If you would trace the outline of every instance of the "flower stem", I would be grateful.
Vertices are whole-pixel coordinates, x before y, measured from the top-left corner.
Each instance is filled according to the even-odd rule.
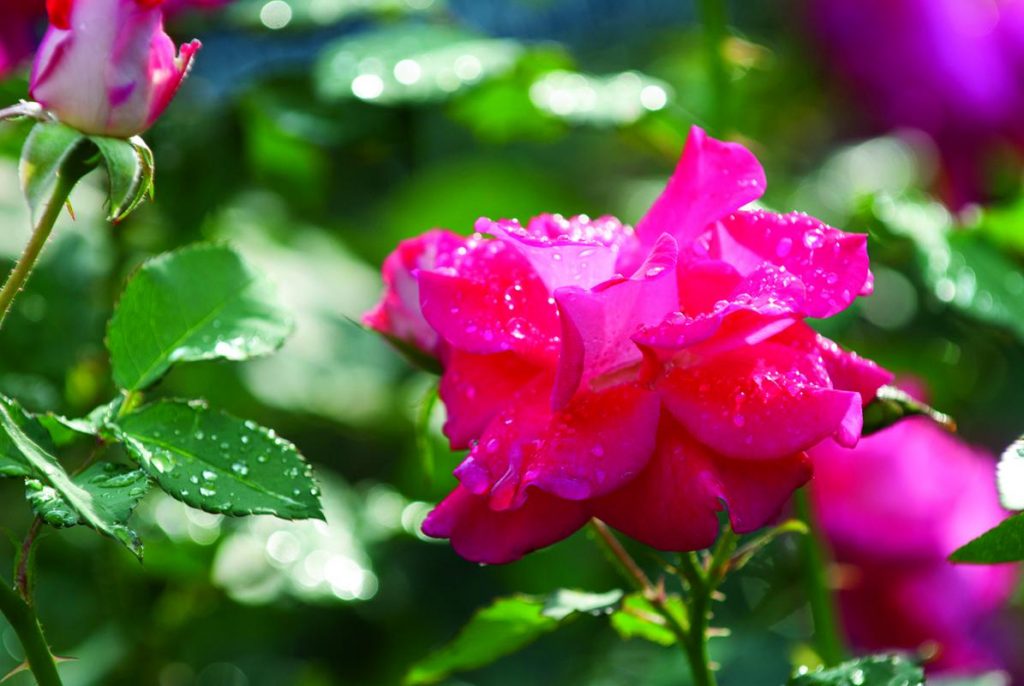
[[[719,585],[727,573],[731,556],[736,546],[736,535],[727,526],[720,537],[707,568],[701,564],[695,553],[683,554],[678,570],[690,592],[684,618],[670,611],[662,583],[654,584],[625,549],[605,523],[593,518],[590,524],[598,540],[614,560],[625,578],[639,590],[661,616],[683,650],[691,669],[694,686],[718,686],[708,655],[708,626],[711,615],[710,606]]]
[[[695,686],[716,686],[717,682],[708,654],[709,623],[712,615],[711,603],[719,586],[729,570],[729,563],[737,542],[737,537],[728,524],[722,532],[707,565],[702,564],[695,553],[683,554],[680,559],[679,569],[682,577],[690,591],[687,606],[690,629],[685,647],[692,670]]]
[[[22,544],[18,561],[15,577],[15,585],[21,597],[26,604],[31,605],[32,585],[30,571],[34,545],[43,523],[41,518],[35,517]]]
[[[42,628],[32,607],[25,602],[14,588],[4,583],[0,583],[0,610],[16,633],[24,649],[28,666],[39,686],[62,686],[53,656],[42,632]]]
[[[807,535],[801,537],[802,563],[807,591],[814,625],[815,646],[819,657],[826,666],[834,666],[842,662],[846,657],[846,651],[839,623],[835,602],[828,580],[828,567],[830,560],[830,555],[811,507],[806,487],[801,488],[794,495],[794,506],[797,516],[807,527]]]
[[[94,166],[79,159],[72,159],[63,165],[56,178],[53,189],[38,220],[33,228],[29,241],[11,273],[0,291],[0,327],[10,310],[14,300],[25,285],[52,230],[63,209],[74,186]]]
[[[684,647],[688,639],[686,626],[680,622],[680,618],[671,612],[667,604],[663,586],[654,584],[640,567],[605,523],[595,518],[590,520],[590,527],[606,552],[612,557],[623,576],[639,591],[665,621],[665,625],[675,636],[680,645]]]
[[[723,48],[727,33],[727,9],[725,0],[699,0],[698,9],[704,32],[705,55],[709,85],[712,99],[710,121],[710,127],[715,133],[722,135],[730,120],[730,79],[723,53]]]

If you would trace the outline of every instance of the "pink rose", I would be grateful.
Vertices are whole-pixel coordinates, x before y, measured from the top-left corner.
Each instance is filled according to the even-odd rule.
[[[160,0],[52,0],[48,4],[51,24],[36,55],[30,87],[32,97],[57,115],[60,121],[91,134],[128,138],[150,127],[171,101],[200,45],[197,41],[182,45],[178,55],[173,43],[164,31]]]
[[[717,533],[716,512],[726,503],[733,527],[741,533],[762,527],[811,473],[805,450],[828,436],[852,446],[860,435],[862,405],[890,375],[815,334],[802,319],[834,315],[871,287],[865,236],[844,233],[806,216],[739,210],[764,192],[764,173],[752,154],[740,145],[715,141],[695,127],[668,187],[634,230],[613,218],[538,216],[524,227],[514,221],[481,219],[470,238],[435,231],[402,244],[385,264],[386,293],[366,323],[437,355],[444,368],[439,391],[449,413],[444,429],[454,449],[470,449],[455,473],[461,484],[427,517],[424,532],[447,539],[468,560],[503,563],[568,536],[594,515],[647,544],[666,550],[691,550],[710,546]]]
[[[828,441],[809,451],[816,465],[811,493],[823,527],[848,578],[840,596],[843,619],[852,640],[863,650],[916,649],[927,642],[937,644],[939,654],[931,667],[938,671],[980,671],[1001,666],[984,634],[985,624],[1013,592],[1017,572],[1014,565],[982,566],[954,565],[946,559],[956,548],[998,524],[1006,515],[999,505],[995,485],[995,458],[971,447],[925,418],[906,420],[864,440],[852,451]]]
[[[5,0],[4,21],[0,26],[0,78],[5,76],[31,57],[36,49],[38,41],[37,27],[45,22],[46,12],[46,0]],[[226,4],[232,0],[166,0],[161,8],[169,19],[191,10],[211,10]]]

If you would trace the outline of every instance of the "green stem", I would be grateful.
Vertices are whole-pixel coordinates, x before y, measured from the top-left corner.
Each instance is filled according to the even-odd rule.
[[[42,213],[32,230],[29,242],[0,291],[0,325],[1,327],[18,293],[24,288],[44,246],[76,183],[92,166],[80,160],[74,159],[65,164],[56,178],[53,190],[43,209]]]
[[[818,655],[826,666],[834,666],[842,662],[847,656],[842,633],[839,625],[837,609],[828,578],[830,555],[811,507],[806,487],[802,488],[794,494],[794,506],[797,516],[807,527],[807,534],[801,538],[802,558],[805,585],[807,590],[814,626],[815,647]]]
[[[0,610],[16,633],[24,649],[28,665],[39,686],[62,686],[53,656],[43,635],[41,626],[32,607],[25,602],[12,587],[4,583],[0,583]]]
[[[715,134],[723,135],[730,121],[730,77],[723,53],[724,42],[727,36],[727,9],[725,0],[699,0],[698,6],[700,18],[704,31],[705,56],[709,83],[712,97],[712,103],[710,119],[710,127]]]
[[[664,589],[651,581],[606,524],[595,518],[590,520],[590,526],[604,549],[615,562],[620,572],[645,598],[665,621],[667,627],[675,636],[680,645],[685,647],[688,641],[687,627],[680,624],[679,618],[671,612],[666,603]]]
[[[712,614],[711,603],[719,586],[724,579],[729,569],[729,562],[737,543],[737,537],[730,527],[726,526],[719,538],[706,569],[695,553],[683,554],[680,558],[679,570],[690,591],[687,606],[690,629],[685,647],[692,670],[695,686],[718,686],[708,653],[708,641],[709,625]]]

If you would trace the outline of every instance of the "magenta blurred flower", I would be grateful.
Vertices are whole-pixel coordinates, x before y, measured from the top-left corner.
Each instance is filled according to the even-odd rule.
[[[816,464],[811,493],[824,530],[848,576],[840,597],[844,622],[853,642],[863,650],[914,649],[932,643],[939,650],[932,668],[939,671],[968,672],[1000,667],[998,658],[984,634],[985,624],[1013,592],[1017,567],[952,565],[946,558],[953,550],[999,523],[1007,515],[999,506],[995,485],[995,458],[971,447],[928,420],[915,417],[862,440],[855,449],[845,449],[828,440],[809,452]]]
[[[1024,145],[1024,0],[814,0],[812,5],[815,24],[822,45],[843,77],[859,92],[859,99],[885,127],[914,127],[933,136],[943,157],[951,199],[957,205],[984,197],[984,167],[1001,144]]]
[[[36,55],[30,86],[31,96],[58,116],[61,121],[86,133],[126,138],[142,132],[154,123],[170,102],[187,72],[191,61],[200,44],[197,40],[181,46],[179,54],[163,29],[163,18],[159,0],[50,0],[48,7],[51,24]]]
[[[889,377],[885,371],[818,336],[801,320],[834,315],[871,288],[865,236],[844,233],[805,215],[739,210],[764,192],[764,173],[754,156],[740,145],[713,140],[695,127],[669,185],[635,230],[613,218],[537,216],[523,228],[517,221],[480,219],[471,238],[436,230],[402,243],[384,264],[384,299],[365,319],[370,326],[437,356],[444,368],[439,391],[449,413],[444,429],[454,449],[470,449],[455,473],[461,484],[427,517],[424,532],[449,539],[460,554],[473,561],[503,563],[570,535],[593,515],[651,546],[670,551],[706,548],[717,535],[716,511],[727,503],[733,528],[743,533],[763,526],[811,473],[805,450],[828,436],[852,446],[861,434],[861,406]]]
[[[7,0],[3,9],[3,20],[0,24],[0,77],[17,67],[30,56],[35,48],[36,38],[35,30],[40,18],[40,14],[44,8],[42,0]]]

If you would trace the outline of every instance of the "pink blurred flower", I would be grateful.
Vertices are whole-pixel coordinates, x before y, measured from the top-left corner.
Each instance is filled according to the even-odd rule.
[[[1006,515],[999,505],[995,485],[995,458],[969,446],[928,420],[915,417],[862,440],[855,449],[845,449],[828,440],[810,451],[815,463],[812,496],[824,530],[832,544],[838,561],[849,570],[846,586],[840,595],[844,623],[854,643],[865,651],[918,648],[924,643],[934,643],[939,651],[932,668],[938,671],[971,672],[1000,667],[998,658],[984,635],[986,621],[1012,594],[1017,572],[1015,565],[983,566],[954,565],[946,559],[956,548],[998,524]]]
[[[540,215],[523,227],[517,221],[480,219],[472,237],[434,231],[400,245],[384,264],[385,296],[365,320],[371,326],[438,356],[444,368],[439,391],[449,413],[444,429],[454,449],[470,449],[455,473],[461,484],[427,517],[424,532],[449,539],[460,554],[476,562],[503,563],[568,536],[594,515],[645,543],[665,550],[691,550],[710,546],[718,532],[716,513],[726,502],[733,527],[740,532],[755,530],[773,518],[790,493],[810,477],[810,464],[803,451],[829,436],[853,446],[862,428],[861,406],[889,377],[885,371],[818,336],[801,320],[834,315],[871,287],[865,236],[844,233],[804,215],[739,210],[763,193],[764,171],[745,147],[711,139],[695,127],[669,185],[635,230],[615,219]]]
[[[821,44],[837,70],[856,91],[861,102],[881,125],[888,127],[913,127],[932,135],[942,155],[952,202],[957,205],[985,198],[985,166],[1002,145],[1024,147],[1024,0],[814,0],[811,4],[815,27]]]
[[[31,97],[56,114],[61,121],[86,133],[126,138],[142,132],[154,123],[170,102],[187,72],[193,56],[200,46],[198,40],[184,45],[177,54],[173,43],[164,31],[160,0],[51,0],[48,4],[51,24],[36,55],[30,86]]]

